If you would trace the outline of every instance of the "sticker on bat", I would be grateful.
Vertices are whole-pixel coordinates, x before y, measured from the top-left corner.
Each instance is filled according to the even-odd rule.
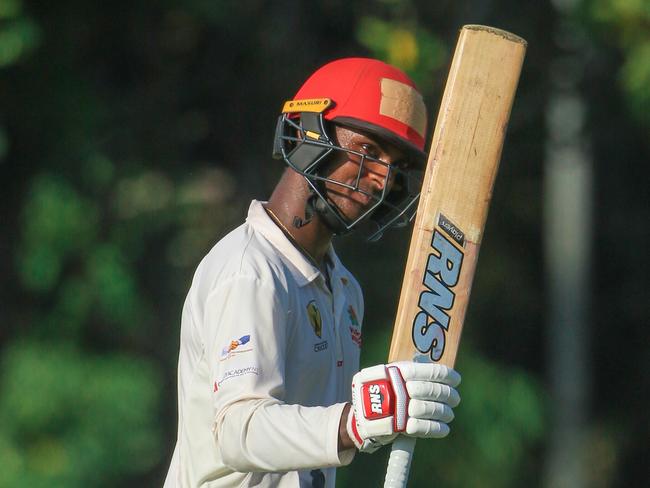
[[[463,232],[452,222],[442,214],[439,214],[438,221],[437,225],[451,237],[456,242],[463,247],[465,246],[465,236]]]
[[[425,288],[421,293],[419,299],[419,311],[414,318],[412,325],[412,340],[417,350],[421,353],[429,355],[432,361],[439,361],[444,352],[446,332],[449,328],[450,317],[447,311],[451,310],[454,304],[455,296],[453,289],[458,282],[464,255],[451,241],[436,229],[433,234],[431,245],[432,251],[428,257],[425,271],[422,282]]]

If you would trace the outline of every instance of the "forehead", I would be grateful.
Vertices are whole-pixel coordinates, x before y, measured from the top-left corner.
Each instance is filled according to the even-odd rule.
[[[335,136],[338,143],[341,147],[353,149],[354,146],[371,143],[378,147],[380,150],[386,153],[396,160],[405,157],[405,153],[399,148],[385,139],[371,132],[336,124],[335,127]]]

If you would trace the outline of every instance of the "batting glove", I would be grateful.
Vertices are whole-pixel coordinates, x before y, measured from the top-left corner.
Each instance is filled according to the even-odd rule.
[[[454,417],[452,409],[460,403],[460,396],[455,388],[460,383],[461,377],[454,369],[434,363],[397,362],[386,365],[379,365],[363,369],[353,377],[352,388],[352,405],[347,421],[347,433],[361,452],[374,452],[383,445],[391,443],[399,433],[421,438],[443,438],[450,432],[448,424]]]

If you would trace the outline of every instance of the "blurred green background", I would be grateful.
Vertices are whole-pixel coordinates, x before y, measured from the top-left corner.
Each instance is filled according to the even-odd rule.
[[[565,0],[526,2],[512,0],[242,1],[174,0],[113,2],[0,0],[0,487],[162,486],[176,436],[176,374],[181,306],[196,265],[213,243],[243,220],[250,198],[266,199],[283,166],[270,158],[273,132],[279,109],[312,70],[333,58],[358,55],[378,57],[404,68],[423,89],[433,125],[458,27],[471,22],[512,30],[530,43],[509,128],[457,366],[463,375],[462,397],[449,439],[439,442],[419,442],[411,474],[412,486],[462,487],[569,486],[649,486],[647,461],[650,426],[648,419],[649,222],[650,142],[650,0]],[[409,234],[394,231],[373,246],[351,236],[337,240],[340,255],[364,286],[367,306],[362,364],[385,361]],[[352,466],[339,470],[338,486],[380,486],[386,459],[387,452],[358,456]],[[558,198],[550,174],[557,154],[573,155],[586,177]],[[564,281],[553,243],[580,244],[581,281]],[[552,231],[553,204],[569,214],[577,204],[588,218],[577,233]],[[557,296],[578,307],[576,320],[557,320]],[[568,283],[569,292],[558,292],[557,283]],[[562,466],[562,459],[574,461],[578,467]]]

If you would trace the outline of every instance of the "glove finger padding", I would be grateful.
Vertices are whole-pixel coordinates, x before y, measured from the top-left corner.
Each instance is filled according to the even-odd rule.
[[[409,418],[405,434],[412,437],[425,438],[442,438],[448,435],[450,431],[449,427],[446,423],[413,418]]]
[[[451,408],[443,403],[423,401],[415,399],[411,399],[409,403],[408,412],[409,418],[413,418],[425,420],[439,421],[445,423],[450,423],[455,417],[452,408]]]
[[[446,404],[453,408],[455,408],[460,402],[460,396],[456,389],[450,386],[444,384],[421,381],[407,381],[406,386],[410,399],[418,399],[426,401],[435,401]]]
[[[461,375],[452,368],[436,363],[422,363],[403,361],[388,364],[388,366],[397,366],[399,369],[405,381],[422,381],[440,383],[455,387],[459,385],[461,381]]]

